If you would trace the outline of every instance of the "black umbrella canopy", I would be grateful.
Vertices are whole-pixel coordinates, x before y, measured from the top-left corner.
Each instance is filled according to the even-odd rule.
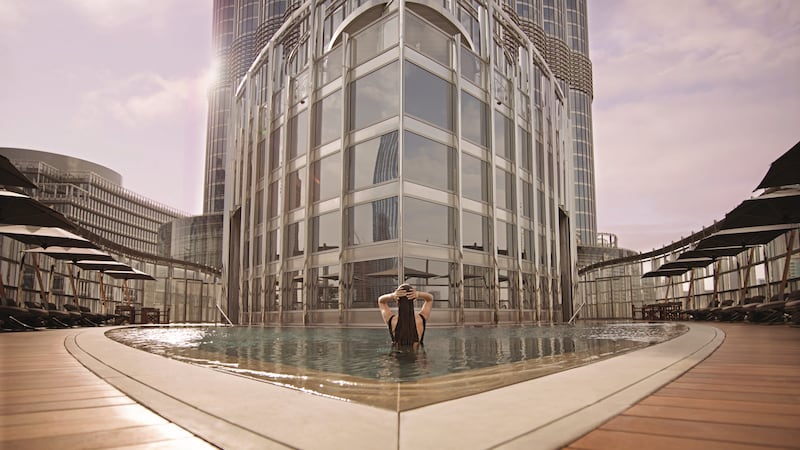
[[[0,225],[0,234],[1,234],[26,244],[33,245],[44,248],[48,248],[52,246],[74,247],[87,248],[97,248],[94,244],[82,237],[60,228],[23,225]]]
[[[702,257],[700,258],[690,258],[678,259],[674,261],[668,262],[662,265],[657,270],[660,271],[675,269],[688,269],[705,267],[713,263],[714,259],[707,257]]]
[[[690,268],[685,268],[663,269],[659,268],[659,269],[645,273],[641,278],[651,278],[664,276],[665,277],[678,276],[683,274],[687,272]]]
[[[99,249],[53,246],[55,247],[37,248],[26,250],[25,253],[42,254],[60,260],[64,260],[76,262],[82,260],[113,261],[114,259],[111,255]]]
[[[102,272],[111,271],[131,271],[134,269],[126,264],[121,262],[115,261],[89,260],[82,260],[72,263],[84,270],[97,270]]]
[[[4,190],[0,190],[0,224],[11,225],[30,225],[42,227],[56,227],[71,230],[76,230],[77,226],[60,213],[32,198],[26,195]]]
[[[747,247],[737,246],[731,247],[720,247],[689,250],[679,255],[678,260],[684,259],[705,258],[709,258],[716,259],[720,257],[726,257],[735,256],[747,249]]]
[[[771,241],[781,235],[791,230],[796,225],[770,225],[764,226],[743,228],[729,229],[720,231],[702,240],[697,244],[696,249],[702,249],[724,247],[742,247],[743,251],[748,246],[762,245]]]
[[[115,279],[122,279],[127,280],[131,279],[144,280],[157,280],[154,277],[144,272],[140,271],[136,269],[132,269],[131,271],[119,270],[108,270],[103,273]]]
[[[433,278],[439,275],[417,270],[412,268],[404,267],[404,274],[405,278]],[[398,268],[391,268],[382,271],[366,274],[367,277],[373,277],[377,278],[382,277],[398,277],[399,273]]]
[[[758,189],[782,186],[800,184],[800,142],[799,142],[772,163],[769,170],[756,189]]]
[[[730,229],[769,225],[790,224],[800,223],[800,189],[785,189],[766,194],[744,201],[725,216],[721,229]],[[796,168],[800,173],[800,165]]]
[[[38,187],[32,182],[13,165],[7,157],[0,155],[0,185],[7,186],[12,186],[37,189]]]

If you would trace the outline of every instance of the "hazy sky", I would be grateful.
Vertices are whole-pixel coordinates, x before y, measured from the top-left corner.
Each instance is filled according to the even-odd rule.
[[[712,223],[749,196],[775,158],[800,140],[800,1],[792,0],[589,0],[589,39],[594,71],[594,137],[599,230],[618,234],[621,246],[643,251],[659,247]],[[20,147],[66,154],[102,164],[122,173],[125,188],[190,213],[200,213],[205,149],[206,87],[211,65],[211,0],[0,0],[0,146]]]

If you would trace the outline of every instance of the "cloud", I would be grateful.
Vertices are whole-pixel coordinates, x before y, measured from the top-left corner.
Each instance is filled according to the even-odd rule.
[[[750,195],[773,160],[797,142],[796,119],[800,99],[800,2],[785,1],[755,2],[747,0],[722,2],[679,0],[671,3],[657,2],[620,1],[590,12],[590,40],[595,79],[593,118],[598,221],[600,230],[619,234],[621,246],[641,250],[659,247],[711,224]]]
[[[209,72],[205,71],[196,77],[167,79],[157,74],[149,73],[135,74],[123,79],[109,81],[103,87],[86,93],[83,98],[82,117],[89,121],[105,120],[106,115],[110,114],[117,121],[129,127],[133,127],[162,120],[179,115],[188,108],[202,108],[205,102]]]
[[[97,25],[107,29],[112,29],[132,23],[142,23],[149,27],[161,27],[167,25],[163,20],[166,14],[175,4],[179,0],[160,0],[156,1],[146,0],[66,0],[68,4]]]

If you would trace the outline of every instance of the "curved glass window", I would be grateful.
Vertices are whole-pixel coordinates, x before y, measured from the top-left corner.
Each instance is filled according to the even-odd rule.
[[[350,86],[350,130],[360,129],[398,114],[399,106],[399,63],[395,61],[354,81]]]
[[[312,217],[310,223],[310,229],[312,252],[320,252],[339,248],[341,239],[340,216],[337,211],[318,216]]]
[[[498,112],[495,112],[494,150],[495,154],[505,159],[514,162],[514,130],[512,120],[503,115]]]
[[[316,161],[312,164],[311,169],[313,182],[312,187],[312,202],[316,202],[333,198],[339,196],[341,178],[341,164],[340,153],[336,153]]]
[[[488,217],[465,211],[462,215],[462,236],[463,248],[471,250],[483,251],[487,251],[489,247],[489,221]]]
[[[277,216],[279,210],[278,205],[279,185],[277,181],[270,183],[268,190],[267,212],[268,214],[267,218],[271,219]]]
[[[398,152],[397,130],[385,135],[361,143],[349,148],[347,154],[348,167],[347,174],[348,187],[350,191],[356,190],[376,184],[395,179],[398,175]]]
[[[291,160],[299,156],[306,154],[308,146],[308,110],[306,109],[289,119],[288,128],[288,159]]]
[[[479,58],[466,47],[461,47],[461,74],[463,78],[469,81],[477,86],[482,87],[483,71],[483,63]]]
[[[406,46],[411,48],[435,60],[445,66],[449,68],[451,59],[450,54],[451,47],[449,38],[443,33],[412,14],[406,14],[405,19],[405,32],[404,37]]]
[[[280,151],[280,143],[281,127],[273,128],[270,138],[269,159],[269,165],[270,171],[273,171],[280,167],[281,162]]]
[[[360,32],[352,38],[352,55],[355,67],[366,61],[373,58],[387,49],[397,44],[398,40],[398,16],[394,17],[372,25]]]
[[[522,167],[529,172],[532,172],[533,164],[531,133],[520,127],[519,130],[519,141],[520,151],[522,159]]]
[[[462,172],[461,176],[462,190],[462,195],[466,198],[487,203],[489,199],[489,170],[488,163],[480,159],[463,153],[462,162]]]
[[[497,221],[497,254],[500,255],[513,257],[516,256],[516,239],[514,225],[512,224],[501,221]]]
[[[339,138],[341,134],[341,127],[342,101],[340,91],[338,90],[324,98],[313,105],[314,130],[313,137],[313,143],[314,147],[327,143]]]
[[[439,127],[452,131],[454,126],[453,113],[453,88],[452,84],[425,70],[414,64],[406,62],[404,66],[404,107],[405,113],[414,116]]]
[[[286,184],[286,212],[301,207],[303,204],[303,188],[305,185],[305,174],[303,168],[290,173],[287,177]]]
[[[450,207],[413,198],[405,197],[403,207],[403,223],[404,241],[411,241],[447,245],[452,245],[455,239],[454,232],[455,228],[454,209]]]
[[[404,178],[413,181],[445,191],[453,191],[455,183],[455,149],[416,134],[406,131],[404,135],[404,149],[403,156]]]
[[[391,197],[348,208],[346,212],[347,228],[347,244],[350,246],[397,239],[397,227],[398,197]]]
[[[488,147],[488,109],[487,104],[467,93],[462,91],[461,99],[462,129],[462,136],[466,139],[476,144],[484,147]]]
[[[496,207],[508,210],[513,210],[515,207],[514,179],[511,173],[498,168],[496,169],[495,186],[496,190],[495,199],[497,203]]]
[[[288,225],[286,230],[287,234],[285,243],[286,245],[285,253],[287,257],[303,256],[305,248],[305,234],[304,223],[300,221]]]

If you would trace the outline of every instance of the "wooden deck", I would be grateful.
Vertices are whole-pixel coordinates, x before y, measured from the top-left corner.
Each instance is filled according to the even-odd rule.
[[[571,444],[567,449],[717,449],[800,448],[800,328],[743,324],[714,324],[726,333],[726,340],[715,353],[676,380]],[[140,405],[87,370],[65,350],[64,340],[74,329],[0,334],[0,449],[153,448],[210,448],[209,444]]]
[[[134,449],[155,448],[205,449],[213,447],[140,405],[93,374],[70,355],[64,347],[64,339],[71,330],[49,330],[37,332],[15,332],[0,334],[0,449],[85,449],[118,448]]]
[[[800,329],[781,325],[770,326],[764,325],[714,323],[727,334],[725,340],[715,353],[682,376],[603,425],[569,445],[567,449],[683,449],[724,450],[778,448],[800,448]]]

